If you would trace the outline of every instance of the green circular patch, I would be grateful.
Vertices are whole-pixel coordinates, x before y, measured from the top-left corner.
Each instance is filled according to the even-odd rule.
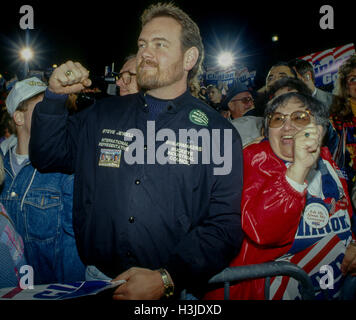
[[[198,109],[194,109],[189,113],[189,117],[190,121],[197,125],[206,126],[208,125],[209,120],[206,114],[202,111]]]

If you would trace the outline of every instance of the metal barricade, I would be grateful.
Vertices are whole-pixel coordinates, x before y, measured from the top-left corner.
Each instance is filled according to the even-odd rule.
[[[265,293],[265,298],[269,300],[270,277],[279,276],[288,276],[297,280],[301,285],[301,294],[303,300],[314,300],[315,297],[313,284],[310,278],[306,272],[298,266],[292,263],[284,261],[275,261],[258,264],[233,267],[228,267],[218,274],[212,277],[209,281],[210,284],[224,283],[224,299],[229,301],[230,293],[230,283],[233,282],[259,278],[266,278]]]

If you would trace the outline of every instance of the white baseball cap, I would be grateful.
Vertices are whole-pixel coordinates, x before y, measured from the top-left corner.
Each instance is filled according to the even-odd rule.
[[[14,86],[11,90],[6,99],[6,106],[9,114],[12,116],[18,107],[20,103],[46,90],[47,86],[46,84],[36,77],[30,77],[32,78],[25,79],[21,81],[17,81]]]

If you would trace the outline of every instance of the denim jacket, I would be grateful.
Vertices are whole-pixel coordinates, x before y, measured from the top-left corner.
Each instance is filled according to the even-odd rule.
[[[24,250],[23,241],[21,237],[15,230],[12,222],[6,211],[6,210],[0,202],[0,288],[11,287],[16,287],[19,283],[21,275],[21,267],[27,264],[24,255]]]
[[[34,169],[28,159],[16,176],[11,164],[12,153],[9,148],[5,154],[2,147],[2,154],[4,158],[5,178],[4,185],[0,195],[0,200],[7,210],[9,215],[14,223],[16,230],[23,238],[27,263],[34,268],[34,284],[39,284],[61,282],[71,282],[85,279],[85,268],[79,257],[76,245],[72,223],[72,216],[73,184],[74,176],[60,173],[41,173]]]

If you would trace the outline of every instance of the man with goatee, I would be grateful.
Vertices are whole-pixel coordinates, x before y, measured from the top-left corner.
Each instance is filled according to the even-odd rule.
[[[198,298],[200,291],[211,277],[224,269],[238,252],[242,238],[240,215],[240,201],[242,185],[242,163],[241,140],[235,129],[213,109],[190,94],[186,85],[198,74],[203,58],[203,45],[198,27],[187,14],[172,4],[155,4],[145,10],[141,18],[142,29],[138,39],[137,66],[137,81],[140,88],[140,93],[98,100],[93,106],[74,116],[68,116],[65,106],[67,95],[90,85],[89,72],[80,63],[68,61],[53,72],[43,101],[37,105],[34,112],[30,145],[30,159],[42,171],[62,171],[75,173],[73,221],[80,256],[87,266],[90,279],[119,279],[127,281],[115,289],[113,299],[146,299],[179,298],[183,288]],[[184,132],[189,134],[187,139],[177,140]]]

